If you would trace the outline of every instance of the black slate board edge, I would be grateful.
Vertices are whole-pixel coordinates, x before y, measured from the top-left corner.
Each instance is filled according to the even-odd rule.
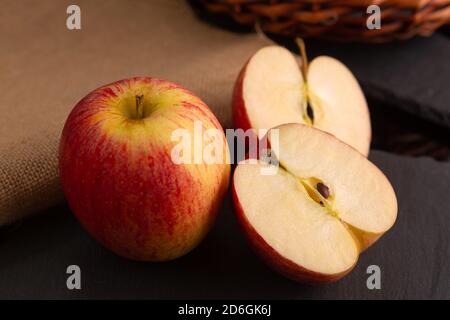
[[[400,110],[414,116],[431,122],[442,127],[448,128],[448,123],[450,123],[450,113],[446,114],[439,112],[432,108],[425,107],[422,105],[411,99],[397,95],[392,92],[387,91],[373,83],[359,80],[362,88],[366,96],[371,99],[378,101],[384,104],[394,106]]]

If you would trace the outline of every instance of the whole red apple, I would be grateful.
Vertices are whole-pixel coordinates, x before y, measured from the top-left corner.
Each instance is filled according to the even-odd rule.
[[[79,221],[94,238],[117,254],[130,259],[148,261],[165,261],[184,255],[195,247],[205,236],[214,222],[220,205],[229,183],[230,165],[225,161],[214,163],[186,163],[178,164],[173,161],[171,154],[175,145],[172,135],[175,129],[183,129],[190,133],[194,132],[194,123],[200,123],[204,130],[215,129],[220,133],[224,148],[228,152],[227,143],[221,126],[207,105],[189,91],[171,82],[152,78],[136,77],[106,85],[91,92],[76,105],[68,117],[62,133],[59,154],[59,168],[63,189],[70,207]]]

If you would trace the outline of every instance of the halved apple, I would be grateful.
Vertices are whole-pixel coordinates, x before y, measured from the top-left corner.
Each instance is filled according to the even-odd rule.
[[[346,66],[334,58],[326,56],[321,56],[313,60],[308,66],[306,55],[303,49],[301,68],[295,56],[286,49],[279,46],[270,46],[261,49],[254,55],[250,59],[241,72],[235,85],[233,101],[233,116],[235,127],[246,130],[252,128],[259,134],[259,129],[269,129],[284,123],[299,123],[308,124],[320,129],[331,133],[341,140],[354,147],[364,155],[368,155],[371,139],[371,129],[369,112],[364,95],[356,79]]]
[[[268,165],[262,161],[251,164],[248,160],[241,162],[234,171],[233,193],[237,216],[253,248],[271,266],[291,279],[307,282],[324,282],[335,281],[350,272],[357,262],[360,253],[376,241],[379,237],[393,226],[397,215],[397,203],[395,194],[389,181],[378,168],[356,150],[329,134],[305,125],[297,124],[285,124],[270,130],[267,135],[271,145],[278,144],[272,151],[280,163],[277,171],[273,175],[262,174],[262,168]],[[272,134],[278,129],[277,136]],[[273,137],[279,137],[275,142]]]

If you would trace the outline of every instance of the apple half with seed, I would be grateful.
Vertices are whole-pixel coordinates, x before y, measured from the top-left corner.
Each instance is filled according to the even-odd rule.
[[[279,165],[275,175],[264,175],[262,169],[268,165],[261,160],[251,162],[247,160],[240,163],[234,172],[233,189],[234,202],[237,216],[253,249],[271,266],[286,276],[297,281],[314,283],[336,281],[351,271],[357,262],[360,253],[368,247],[393,226],[397,215],[397,200],[391,184],[382,172],[365,157],[353,148],[325,132],[302,124],[286,124],[270,130],[267,137]],[[274,130],[278,130],[275,142]]]
[[[333,57],[323,56],[318,57],[308,64],[302,40],[299,44],[302,52],[300,64],[291,52],[280,46],[271,46],[260,49],[257,53],[252,56],[241,72],[236,82],[233,97],[233,119],[235,127],[245,130],[253,128],[260,139],[265,134],[259,129],[269,129],[285,123],[297,123],[308,124],[332,134],[341,140],[357,149],[364,155],[368,155],[371,139],[371,129],[369,112],[364,95],[356,79],[347,67]]]

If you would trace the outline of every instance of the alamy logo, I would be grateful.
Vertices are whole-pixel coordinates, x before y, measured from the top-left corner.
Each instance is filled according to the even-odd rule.
[[[380,290],[381,288],[381,270],[379,266],[377,265],[370,265],[367,269],[366,273],[370,275],[366,281],[366,285],[369,290],[373,290],[375,289]]]
[[[381,8],[377,5],[371,5],[367,8],[366,13],[370,15],[366,21],[366,25],[369,30],[377,29],[381,29]]]
[[[66,26],[68,30],[80,30],[81,28],[81,10],[79,6],[77,5],[69,5],[66,10],[66,13],[69,15],[66,20]]]
[[[223,138],[223,132],[216,128],[209,128],[205,130],[201,121],[195,121],[193,130],[182,128],[175,129],[171,135],[171,141],[176,143],[171,150],[171,159],[174,164],[234,164],[246,159],[249,164],[256,164],[260,158],[261,175],[275,175],[278,171],[278,161],[275,155],[279,152],[279,129],[274,129],[270,130],[270,151],[268,144],[268,139],[259,139],[258,137],[266,136],[267,130],[262,129],[257,131],[250,129],[245,131],[241,129],[227,129],[225,134],[226,139]]]
[[[77,289],[75,290],[80,290],[81,288],[81,270],[79,266],[77,265],[71,265],[67,267],[66,272],[69,276],[66,281],[66,283],[67,289],[72,290]]]

